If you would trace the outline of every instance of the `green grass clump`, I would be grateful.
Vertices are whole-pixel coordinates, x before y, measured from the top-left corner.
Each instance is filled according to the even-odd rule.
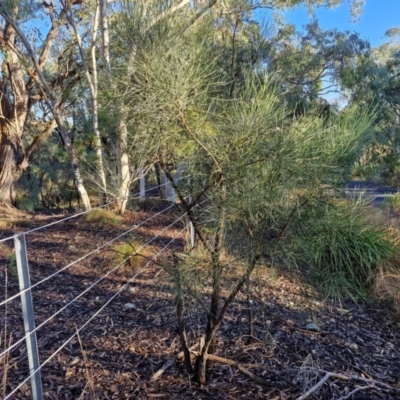
[[[84,221],[90,223],[94,223],[104,225],[116,225],[120,224],[122,220],[121,217],[117,216],[111,212],[106,210],[100,209],[96,209],[92,210],[83,216]]]
[[[118,264],[123,263],[123,265],[117,270],[121,273],[129,273],[136,270],[141,268],[143,266],[151,259],[154,252],[150,245],[143,248],[143,243],[142,243],[136,239],[130,239],[125,242],[121,242],[113,245],[110,251],[109,261],[115,266]]]
[[[327,295],[337,298],[341,298],[345,295],[355,298],[354,296],[366,296],[371,284],[370,279],[382,263],[391,258],[399,250],[398,242],[393,234],[382,223],[378,225],[376,219],[372,218],[373,210],[364,208],[354,204],[341,202],[336,204],[330,204],[325,209],[314,215],[313,223],[308,224],[305,245],[308,249],[308,272],[312,282]]]

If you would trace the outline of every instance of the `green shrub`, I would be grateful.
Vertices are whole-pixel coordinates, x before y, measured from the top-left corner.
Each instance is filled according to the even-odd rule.
[[[35,210],[35,201],[32,197],[28,191],[23,190],[19,190],[17,193],[15,200],[15,205],[17,209],[25,211],[32,212]]]

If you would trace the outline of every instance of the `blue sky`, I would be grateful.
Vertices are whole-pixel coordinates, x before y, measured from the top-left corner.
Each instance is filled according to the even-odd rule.
[[[363,39],[368,39],[373,47],[377,46],[389,40],[383,36],[389,28],[396,27],[400,27],[400,0],[366,0],[363,12],[358,22],[352,24],[349,9],[349,5],[345,3],[334,9],[320,9],[315,12],[321,27],[325,29],[331,29],[336,28],[340,30],[347,30],[359,32]],[[304,7],[300,7],[286,14],[287,21],[296,25],[300,29],[311,20]]]

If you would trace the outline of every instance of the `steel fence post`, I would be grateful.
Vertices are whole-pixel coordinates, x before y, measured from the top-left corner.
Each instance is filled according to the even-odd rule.
[[[31,375],[32,397],[35,400],[43,400],[43,394],[41,378],[39,356],[38,352],[36,332],[34,332],[35,328],[34,313],[31,289],[29,269],[25,236],[26,235],[22,234],[15,237],[14,241],[18,274],[19,285],[21,293],[21,299],[26,340],[30,375]]]
[[[191,249],[193,249],[195,245],[195,231],[194,226],[191,220],[190,220],[189,224],[190,230],[190,239]],[[192,197],[190,193],[188,200],[190,204],[192,201]]]
[[[140,185],[140,202],[144,202],[146,199],[145,181],[144,168],[145,167],[141,166],[139,167]]]

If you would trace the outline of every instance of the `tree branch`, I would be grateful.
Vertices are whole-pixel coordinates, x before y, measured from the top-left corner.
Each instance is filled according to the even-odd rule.
[[[37,136],[34,138],[26,151],[24,159],[28,163],[30,158],[35,150],[36,150],[41,141],[42,140],[51,133],[51,132],[56,126],[57,125],[55,119],[53,118],[47,125],[43,131]]]

